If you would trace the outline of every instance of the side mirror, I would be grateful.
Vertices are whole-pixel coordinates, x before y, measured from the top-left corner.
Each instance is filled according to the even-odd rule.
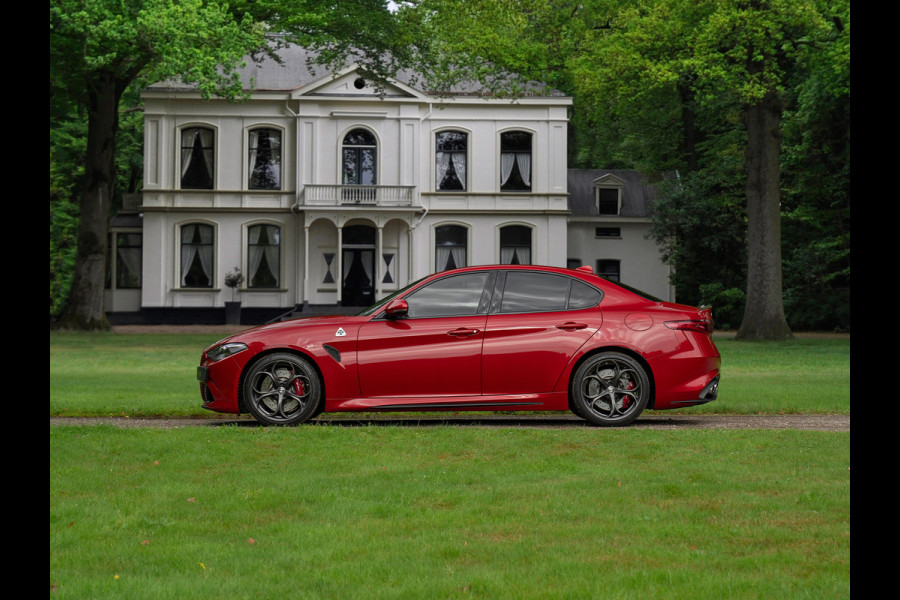
[[[385,306],[385,317],[388,319],[398,319],[406,317],[408,313],[408,304],[406,300],[402,299],[394,299]]]

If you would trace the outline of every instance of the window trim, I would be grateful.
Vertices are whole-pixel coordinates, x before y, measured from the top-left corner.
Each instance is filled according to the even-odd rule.
[[[220,156],[219,147],[219,127],[215,124],[204,122],[189,122],[181,124],[176,127],[176,141],[178,150],[175,154],[175,171],[177,184],[176,189],[192,192],[205,192],[218,189],[219,161]],[[183,141],[183,134],[185,130],[194,128],[210,130],[213,134],[212,149],[213,154],[212,161],[211,188],[198,188],[184,187],[182,169],[183,162],[182,153],[184,150]]]

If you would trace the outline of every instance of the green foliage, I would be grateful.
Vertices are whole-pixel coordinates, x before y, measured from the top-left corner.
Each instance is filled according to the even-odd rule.
[[[727,288],[719,282],[700,285],[700,304],[712,307],[715,324],[716,328],[726,330],[734,330],[738,328],[743,314],[746,295],[742,288],[735,287]]]
[[[808,0],[551,0],[423,0],[416,5],[432,17],[424,24],[434,42],[464,68],[451,72],[502,85],[503,78],[494,74],[497,66],[547,83],[574,97],[570,130],[570,166],[588,168],[634,168],[654,177],[678,172],[680,186],[663,183],[655,211],[654,235],[674,267],[677,299],[694,304],[701,301],[700,286],[716,282],[725,290],[746,287],[745,196],[747,149],[743,111],[769,94],[784,111],[784,284],[786,309],[793,327],[831,328],[836,320],[849,328],[849,311],[816,311],[808,310],[827,290],[823,279],[847,283],[832,295],[837,303],[849,296],[849,1]],[[817,285],[798,277],[810,263],[823,259],[827,262],[816,271]]]

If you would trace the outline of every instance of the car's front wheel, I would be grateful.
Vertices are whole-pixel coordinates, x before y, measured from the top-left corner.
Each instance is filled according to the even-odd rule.
[[[647,405],[650,393],[649,379],[644,367],[634,359],[624,354],[616,352],[604,352],[591,357],[580,366],[573,377],[570,391],[574,413],[596,425],[605,426],[620,426],[629,424],[635,420]]]
[[[245,405],[256,420],[268,425],[293,425],[301,423],[313,416],[321,400],[321,383],[315,370],[308,361],[295,355],[286,353],[278,353],[266,356],[253,364],[247,373],[243,383],[243,393]]]

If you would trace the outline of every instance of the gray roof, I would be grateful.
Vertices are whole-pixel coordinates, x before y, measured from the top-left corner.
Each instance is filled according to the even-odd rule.
[[[276,50],[280,63],[269,56],[247,57],[247,66],[238,70],[245,89],[260,91],[295,91],[328,78],[331,74],[329,68],[315,63],[316,53],[293,44],[286,44]],[[478,95],[485,94],[485,88],[474,81],[462,82],[443,92],[429,90],[422,79],[414,72],[409,70],[397,72],[392,79],[418,91],[436,95],[441,94],[455,96]],[[522,96],[565,97],[562,93],[548,88],[541,83],[530,83],[526,88]],[[165,90],[180,90],[187,91],[197,88],[192,84],[188,84],[175,80],[169,80],[151,85],[148,89]]]
[[[622,201],[620,216],[625,217],[649,217],[651,206],[656,194],[655,188],[647,182],[645,178],[639,171],[629,170],[577,169],[568,169],[567,180],[569,195],[569,206],[572,216],[593,216],[598,215],[598,211],[595,198],[595,182],[606,176],[614,177],[622,181],[621,195]]]

